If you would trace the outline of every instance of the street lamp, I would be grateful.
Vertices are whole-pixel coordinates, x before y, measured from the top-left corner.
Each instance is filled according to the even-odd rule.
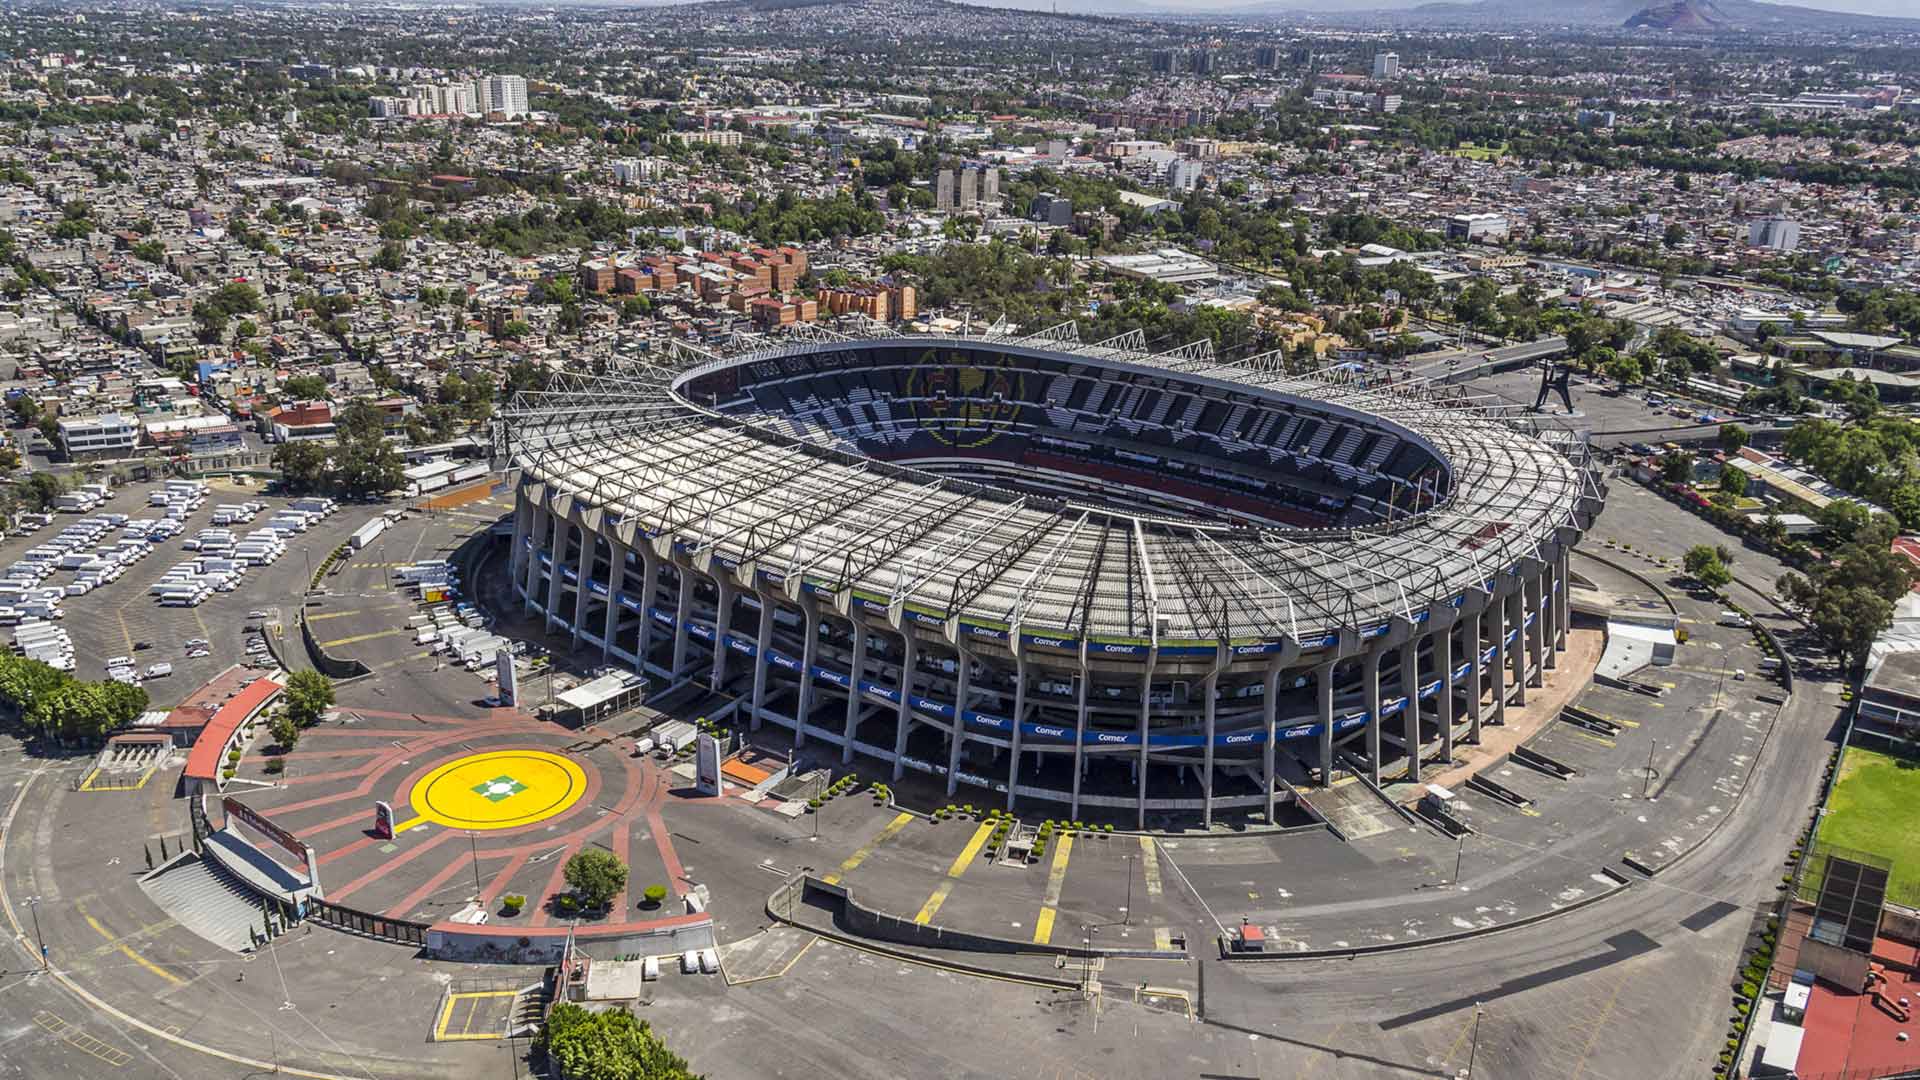
[[[43,971],[48,970],[49,966],[48,956],[49,952],[43,937],[37,915],[37,909],[41,898],[33,895],[25,900],[31,911],[36,940],[38,944],[41,958],[41,966]]]
[[[1133,883],[1134,862],[1135,856],[1127,853],[1124,857],[1126,861],[1128,870],[1127,889],[1127,900],[1126,915],[1123,921],[1123,925],[1131,926],[1132,906],[1131,902]]]

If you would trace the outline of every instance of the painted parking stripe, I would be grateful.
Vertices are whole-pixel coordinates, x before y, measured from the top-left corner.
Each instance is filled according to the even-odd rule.
[[[920,925],[927,925],[938,912],[951,892],[955,881],[949,878],[938,885],[916,915],[914,921]]]
[[[1073,835],[1061,833],[1049,875],[1044,902],[1037,920],[1033,940],[1037,944],[1049,944],[1057,913],[1058,905],[1073,844]]]
[[[823,881],[828,884],[838,884],[846,874],[855,869],[870,856],[879,845],[896,834],[913,820],[913,814],[901,812],[873,838],[859,848],[843,862],[837,871],[826,876]]]
[[[949,868],[946,878],[938,884],[915,917],[915,922],[922,925],[928,924],[938,912],[950,894],[956,882],[975,861],[994,828],[993,824],[980,824]]]
[[[1141,836],[1140,841],[1142,852],[1142,865],[1147,894],[1151,897],[1157,897],[1163,894],[1157,855],[1157,845],[1155,839],[1149,836]]]

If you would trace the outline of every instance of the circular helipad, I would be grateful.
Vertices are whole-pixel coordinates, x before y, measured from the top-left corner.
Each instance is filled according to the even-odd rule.
[[[557,754],[529,748],[471,754],[442,764],[415,782],[408,799],[418,817],[451,828],[473,830],[501,830],[533,824],[562,814],[585,794],[587,783],[585,772],[578,764]]]

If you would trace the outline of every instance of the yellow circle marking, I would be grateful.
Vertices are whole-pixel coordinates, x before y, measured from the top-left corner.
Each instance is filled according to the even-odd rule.
[[[442,764],[417,781],[408,798],[418,818],[456,829],[487,830],[509,829],[536,823],[563,813],[586,793],[586,776],[581,766],[557,754],[536,750],[502,750],[475,754]]]

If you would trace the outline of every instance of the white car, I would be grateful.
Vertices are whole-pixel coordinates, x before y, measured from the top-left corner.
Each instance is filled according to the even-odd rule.
[[[263,619],[269,617],[268,611],[256,609],[248,612],[246,617],[249,619]]]
[[[134,684],[139,681],[135,669],[128,667],[113,667],[108,672],[109,679],[128,684]]]
[[[125,656],[115,656],[105,661],[105,667],[109,669],[122,668],[131,669],[135,664],[134,658]]]
[[[187,658],[192,659],[203,658],[211,655],[210,649],[202,648],[197,648],[190,651],[186,654]]]

